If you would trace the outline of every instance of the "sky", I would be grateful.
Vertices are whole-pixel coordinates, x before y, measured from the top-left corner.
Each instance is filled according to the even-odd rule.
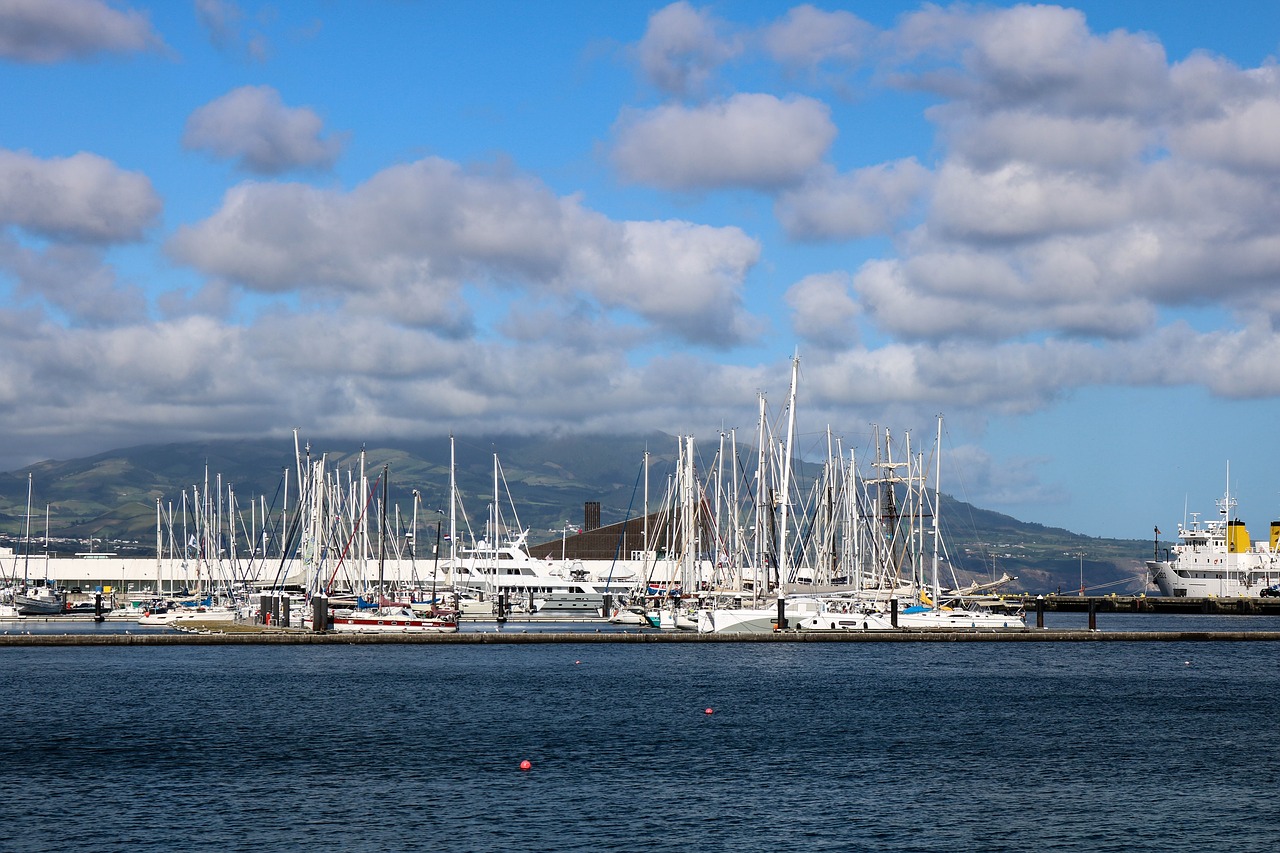
[[[925,447],[944,416],[942,492],[1021,518],[1098,537],[1147,538],[1197,512],[1209,518],[1227,487],[1256,538],[1280,512],[1280,3],[1116,2],[1071,5],[727,2],[412,0],[0,0],[0,470],[157,441],[292,435],[392,439],[442,435],[663,431],[713,445],[723,431],[754,441],[761,394],[773,427],[785,423],[792,360],[798,358],[795,451],[815,459],[826,451],[828,429],[861,459],[884,430]]]

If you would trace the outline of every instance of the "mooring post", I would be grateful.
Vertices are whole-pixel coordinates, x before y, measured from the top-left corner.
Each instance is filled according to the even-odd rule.
[[[104,621],[104,616],[102,602],[102,593],[95,593],[95,622],[100,623]]]
[[[1036,602],[1036,627],[1042,630],[1045,626],[1045,600],[1043,595],[1038,595]]]
[[[313,632],[318,633],[322,633],[326,631],[328,627],[328,606],[327,597],[320,595],[316,595],[311,599],[312,610]]]
[[[776,620],[777,630],[782,631],[787,630],[788,626],[787,619],[785,613],[785,596],[780,594],[777,599],[777,615]]]
[[[898,626],[898,617],[899,605],[897,597],[890,598],[890,608],[891,626],[896,629]]]
[[[1097,604],[1095,599],[1090,598],[1088,602],[1088,629],[1091,631],[1097,631]]]

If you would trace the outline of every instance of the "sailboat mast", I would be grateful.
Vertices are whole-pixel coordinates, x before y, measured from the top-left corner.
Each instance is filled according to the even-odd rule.
[[[24,574],[23,587],[26,588],[29,581],[28,574],[30,544],[30,520],[32,496],[33,484],[33,474],[29,472],[28,479],[28,491],[26,507],[23,556]]]
[[[939,563],[939,527],[940,505],[941,438],[942,434],[942,415],[940,414],[937,420],[937,436],[935,450],[935,492],[933,506],[932,530],[933,538],[932,578],[933,590],[933,602],[938,606],[940,592],[938,575]]]
[[[799,359],[798,354],[793,357],[792,373],[788,404],[787,434],[785,456],[782,467],[781,502],[781,523],[778,559],[778,581],[780,585],[786,581],[788,574],[788,558],[787,547],[789,503],[789,489],[794,437],[796,392]]]
[[[450,438],[450,477],[449,481],[450,503],[449,515],[450,531],[450,569],[456,575],[457,568],[456,561],[457,555],[456,544],[457,540],[456,517],[456,463],[454,437],[451,433]]]
[[[387,513],[389,465],[384,465],[382,476],[382,497],[380,509],[378,550],[378,586],[379,606],[381,607],[384,594],[384,577]]]

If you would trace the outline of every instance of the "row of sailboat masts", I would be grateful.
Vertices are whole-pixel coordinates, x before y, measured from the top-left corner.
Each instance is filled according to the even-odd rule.
[[[415,489],[412,525],[405,531],[399,505],[391,508],[385,494],[379,499],[369,488],[362,451],[358,476],[350,472],[328,471],[325,456],[312,460],[308,446],[305,457],[298,448],[297,501],[291,501],[289,476],[284,476],[276,497],[283,497],[279,508],[262,496],[242,507],[233,488],[216,475],[212,489],[207,469],[204,483],[183,491],[179,506],[157,500],[156,515],[157,576],[171,591],[180,585],[204,593],[281,581],[299,554],[306,565],[308,585],[314,589],[320,568],[317,561],[326,553],[341,556],[364,577],[363,566],[372,558],[415,556],[417,519],[420,496]],[[376,552],[369,528],[370,508],[378,506],[376,533],[381,550]],[[394,511],[394,523],[387,515]]]
[[[648,577],[680,581],[686,590],[706,579],[698,566],[712,555],[711,578],[716,589],[750,589],[756,593],[801,580],[807,583],[852,585],[857,588],[896,589],[908,584],[918,590],[933,586],[936,595],[942,550],[937,506],[942,422],[939,417],[932,472],[923,453],[913,452],[910,433],[905,434],[906,454],[896,459],[892,433],[875,428],[876,446],[869,476],[859,479],[856,453],[845,454],[840,441],[827,429],[827,458],[807,500],[793,498],[795,480],[789,473],[795,440],[789,412],[786,441],[778,441],[762,428],[753,494],[747,506],[741,499],[738,474],[725,477],[726,465],[738,465],[735,433],[721,434],[720,447],[705,482],[698,478],[694,437],[678,436],[677,466],[658,517],[666,521],[653,531],[649,530],[648,454],[645,461],[645,548],[653,562],[645,568]],[[667,552],[667,574],[659,573],[656,553]],[[666,537],[665,544],[654,541],[654,532]]]

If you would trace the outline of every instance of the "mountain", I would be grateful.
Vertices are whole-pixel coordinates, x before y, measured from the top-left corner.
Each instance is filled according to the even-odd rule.
[[[47,527],[55,551],[112,550],[118,553],[155,553],[157,503],[180,519],[184,492],[233,489],[239,509],[248,517],[251,502],[275,515],[287,496],[291,506],[297,495],[297,462],[293,440],[245,439],[135,446],[67,461],[50,460],[0,475],[0,539],[20,545],[27,522],[28,474],[31,482],[31,537],[42,538]],[[548,541],[582,525],[585,501],[599,501],[603,525],[643,514],[644,454],[649,453],[650,510],[656,509],[676,464],[676,438],[659,432],[641,435],[503,436],[455,440],[457,481],[465,512],[474,528],[482,528],[494,496],[494,453],[498,456],[502,516],[509,522],[512,503],[533,544]],[[1038,592],[1079,590],[1081,574],[1091,591],[1141,591],[1142,560],[1150,553],[1151,543],[1088,537],[982,509],[944,494],[941,517],[952,563],[972,577],[987,578],[1007,572],[1020,578],[1017,588]],[[421,494],[419,525],[431,528],[448,508],[450,439],[444,438],[369,444],[347,439],[320,439],[298,449],[305,459],[325,459],[328,471],[341,471],[343,480],[358,476],[362,448],[370,483],[388,466],[390,502],[404,514],[412,512],[412,491]],[[797,479],[816,475],[819,465],[799,463]],[[701,465],[709,466],[717,448],[703,445]]]

